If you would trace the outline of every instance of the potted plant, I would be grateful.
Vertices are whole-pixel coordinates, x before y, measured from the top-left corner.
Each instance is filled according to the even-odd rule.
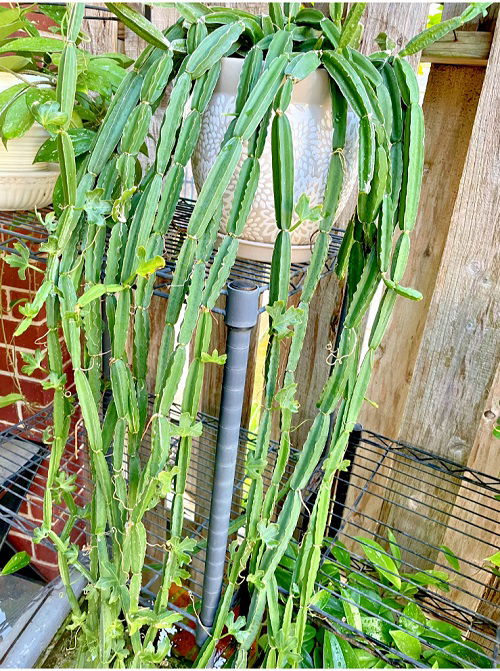
[[[0,8],[0,140],[0,210],[24,210],[44,207],[52,202],[54,187],[59,175],[53,120],[57,112],[56,91],[63,42],[60,38],[60,24],[64,14],[64,6],[41,5],[39,11],[51,25],[52,38],[40,33],[33,12],[35,6]],[[78,37],[78,81],[75,93],[75,107],[72,113],[70,135],[78,156],[86,152],[105,114],[111,97],[126,73],[125,69],[132,61],[120,54],[91,55],[83,49],[85,37],[83,33]]]
[[[270,125],[273,193],[277,230],[273,251],[268,311],[270,319],[264,397],[258,437],[247,461],[248,494],[242,532],[230,549],[226,586],[216,612],[201,621],[210,632],[196,663],[206,667],[224,631],[237,640],[236,667],[245,668],[267,609],[272,623],[268,641],[286,640],[286,664],[298,664],[327,524],[331,487],[364,399],[375,357],[397,296],[419,300],[419,292],[401,285],[417,213],[423,164],[423,116],[415,74],[405,58],[484,9],[475,4],[460,16],[412,39],[398,54],[388,41],[368,59],[356,51],[364,3],[354,3],[348,13],[336,2],[330,18],[294,3],[270,5],[270,14],[258,18],[237,10],[213,10],[199,3],[177,4],[182,18],[164,33],[127,4],[109,2],[107,6],[149,45],[122,81],[78,173],[70,133],[78,70],[76,41],[83,16],[83,5],[69,4],[56,100],[60,114],[52,117],[61,168],[64,204],[59,216],[45,219],[50,235],[45,279],[32,303],[23,306],[24,319],[16,333],[26,331],[44,304],[49,318],[47,346],[54,405],[50,466],[44,500],[43,522],[34,540],[50,540],[58,550],[60,570],[72,608],[72,628],[80,632],[81,666],[160,666],[171,649],[165,631],[181,618],[168,604],[172,588],[182,583],[196,544],[183,533],[185,491],[192,443],[202,430],[197,414],[205,366],[224,363],[217,351],[209,352],[214,305],[229,275],[259,184],[261,162]],[[306,331],[309,305],[322,273],[348,167],[344,159],[350,106],[358,121],[358,199],[356,212],[345,234],[337,266],[339,277],[347,276],[348,304],[338,351],[307,438],[286,482],[282,485],[297,406],[295,374]],[[195,148],[221,69],[221,58],[244,55],[232,119],[199,194],[182,243],[171,282],[152,407],[148,395],[149,309],[156,270],[164,265],[163,246],[180,195],[185,169]],[[294,88],[323,65],[330,79],[334,112],[326,186],[318,206],[294,191],[296,162],[289,113]],[[71,506],[75,485],[58,475],[76,401],[85,424],[93,490],[90,506]],[[141,586],[148,542],[145,513],[167,497],[173,502],[159,589],[151,609],[141,602]],[[302,490],[321,463],[323,476],[294,569],[294,588],[282,608],[275,573],[292,537],[303,506]],[[318,218],[318,229],[298,306],[288,306],[294,210],[301,222]],[[134,168],[159,100],[172,85],[151,167],[141,176]],[[89,567],[70,540],[70,528],[83,518],[90,528]],[[363,356],[361,350],[363,319],[380,283],[385,289]],[[70,502],[71,518],[62,537],[53,530],[53,504],[62,494]],[[61,327],[72,362],[77,395],[67,392],[57,328]],[[273,419],[282,430],[270,486],[264,488]],[[225,194],[234,176],[236,181],[224,236],[212,261]],[[235,619],[231,600],[244,575],[251,605]],[[81,606],[71,586],[70,568],[79,571],[88,581],[85,608]],[[192,354],[184,390],[180,416],[170,412],[183,375],[189,350]],[[107,318],[110,379],[102,380],[104,310]],[[142,436],[151,432],[151,453],[140,457]],[[285,370],[280,375],[280,352],[284,342],[290,345]],[[112,401],[103,408],[103,391],[111,390]],[[171,460],[172,440],[177,445],[175,466]],[[268,667],[277,666],[274,652],[268,656]]]
[[[302,203],[307,202],[309,211],[321,204],[326,182],[331,152],[331,137],[333,125],[333,114],[329,75],[324,68],[319,68],[295,85],[287,112],[293,140],[293,153],[296,165],[294,177],[294,192],[297,198],[304,193]],[[221,59],[221,72],[212,97],[202,120],[200,137],[192,157],[192,168],[196,188],[200,190],[214,162],[234,112],[238,85],[246,51],[242,48],[237,55]],[[271,138],[269,134],[261,160],[261,171],[259,183],[238,249],[238,257],[270,262],[277,233],[273,191]],[[300,204],[293,217],[292,248],[292,261],[298,263],[310,260],[314,237],[318,230],[318,221],[314,214],[301,218],[303,214]],[[358,121],[353,111],[348,111],[346,137],[343,153],[346,166],[346,175],[339,201],[338,212],[342,210],[356,182]],[[224,195],[220,238],[225,234],[232,199],[237,179],[234,175]],[[318,48],[323,42],[320,31],[302,23],[299,15],[295,35],[302,37],[311,33],[315,35]],[[239,168],[248,154],[244,151],[240,160]],[[294,32],[289,32],[291,45]]]

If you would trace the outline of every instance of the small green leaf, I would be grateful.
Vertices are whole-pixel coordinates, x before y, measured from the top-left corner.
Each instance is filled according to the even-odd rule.
[[[50,132],[55,132],[67,122],[67,115],[61,111],[59,103],[55,101],[51,102],[40,102],[36,101],[30,105],[30,110],[37,122]]]
[[[391,52],[395,49],[396,45],[395,41],[390,38],[385,32],[381,32],[375,39],[376,44],[379,46],[380,50],[384,51]]]
[[[16,554],[9,560],[0,573],[0,575],[8,575],[12,574],[29,565],[30,561],[30,557],[26,551],[21,551]]]
[[[4,44],[0,48],[0,53],[12,52],[15,53],[26,53],[30,55],[33,53],[45,53],[62,52],[66,43],[61,39],[42,37],[27,37],[25,38],[15,38]]]
[[[45,370],[42,364],[46,355],[46,351],[37,349],[33,354],[26,352],[21,352],[21,357],[25,363],[25,364],[21,369],[22,372],[28,375],[32,375],[36,370]]]
[[[241,630],[245,627],[246,620],[244,616],[238,616],[235,620],[234,612],[230,611],[227,616],[226,620],[225,625],[227,629],[227,633],[234,636]]]
[[[119,292],[124,290],[123,286],[119,284],[113,284],[107,285],[98,283],[92,286],[87,289],[78,300],[76,304],[77,307],[81,308],[104,295],[107,294]]]
[[[197,437],[201,435],[203,428],[203,423],[194,421],[188,412],[184,412],[180,415],[178,424],[171,424],[172,435],[183,437]]]
[[[75,158],[85,153],[89,150],[95,136],[95,131],[87,128],[73,128],[68,131],[74,150]],[[58,162],[57,139],[51,137],[45,141],[38,151],[34,159],[34,163],[41,162]]]
[[[30,62],[27,58],[20,56],[10,55],[12,56],[4,56],[0,57],[0,71],[4,71],[19,72],[23,70]]]
[[[272,306],[267,306],[266,309],[272,321],[271,329],[275,334],[278,340],[284,339],[292,334],[292,330],[288,327],[293,326],[301,323],[303,318],[303,310],[292,306],[285,310],[284,309],[285,305],[283,301],[275,301]]]
[[[22,93],[19,97],[10,102],[4,113],[1,128],[2,139],[6,141],[15,138],[20,137],[30,129],[34,121],[33,115],[27,105],[26,93]]]
[[[323,667],[326,669],[343,669],[348,668],[338,639],[334,633],[325,629],[324,633],[323,652]]]
[[[389,528],[387,531],[391,553],[394,559],[397,566],[399,567],[401,563],[401,551],[398,545],[395,537],[392,531]]]
[[[23,401],[25,397],[21,394],[17,393],[11,393],[0,397],[0,408],[6,407],[18,401]]]
[[[462,636],[460,630],[456,627],[448,623],[438,620],[431,620],[427,620],[427,628],[422,636],[425,638],[448,641],[450,638],[458,641],[462,640]]]
[[[206,352],[201,352],[201,363],[213,363],[218,365],[222,365],[226,362],[227,356],[226,354],[219,355],[218,350],[214,349],[212,353],[210,354]]]
[[[450,591],[449,582],[449,577],[447,573],[437,570],[426,570],[428,571],[423,571],[412,574],[403,574],[405,578],[407,578],[411,581],[426,586],[433,585],[446,592]]]
[[[444,545],[439,545],[440,548],[451,567],[456,571],[460,571],[460,566],[458,558],[455,554],[451,549]]]
[[[160,256],[156,256],[148,260],[143,260],[136,269],[135,274],[141,276],[139,277],[147,278],[158,270],[165,266],[165,260]]]
[[[422,652],[422,644],[418,639],[406,632],[399,630],[391,630],[390,633],[397,647],[402,653],[415,660],[419,660]]]
[[[359,609],[353,602],[352,604],[353,598],[352,593],[348,590],[340,588],[340,591],[343,598],[342,603],[347,623],[351,626],[362,632],[362,625],[361,614]]]
[[[257,525],[260,537],[264,544],[269,548],[276,547],[279,543],[278,535],[279,529],[278,525],[274,523],[268,525],[260,520]]]
[[[66,381],[66,374],[63,374],[60,376],[56,373],[52,371],[46,379],[41,382],[43,390],[57,390],[61,391],[64,390]]]
[[[291,383],[283,387],[275,394],[274,398],[281,408],[288,410],[293,413],[297,413],[300,406],[298,402],[295,398],[295,394],[297,389],[297,383]]]
[[[101,199],[104,192],[103,188],[97,188],[87,192],[85,202],[83,208],[86,213],[89,224],[93,224],[99,227],[104,226],[106,222],[105,216],[111,212],[111,202]]]
[[[331,550],[333,555],[341,565],[349,569],[351,565],[351,559],[350,554],[344,544],[339,541],[337,541]]]
[[[400,617],[399,624],[402,627],[407,631],[418,636],[422,635],[425,630],[425,627],[427,620],[420,607],[415,602],[409,602],[405,607],[403,611],[403,616]]]
[[[304,192],[300,197],[295,206],[295,212],[300,221],[300,222],[307,221],[317,221],[321,219],[322,213],[322,209],[321,205],[317,205],[313,207],[310,206],[310,199]]]
[[[372,539],[359,536],[355,538],[362,544],[363,551],[378,573],[394,585],[397,589],[401,589],[401,579],[399,575],[397,567],[393,559],[389,556],[382,546]]]
[[[111,214],[112,218],[115,222],[120,222],[124,223],[128,220],[125,215],[125,211],[128,201],[130,200],[137,189],[136,185],[124,190],[120,195],[114,202],[112,208]]]
[[[500,567],[500,550],[492,555],[488,557],[487,557],[485,561],[489,561],[495,565],[495,566]]]
[[[18,268],[18,274],[21,280],[26,280],[26,272],[30,265],[29,250],[24,244],[18,243],[14,243],[13,247],[16,250],[17,254],[9,254],[4,256],[5,261],[11,268]]]

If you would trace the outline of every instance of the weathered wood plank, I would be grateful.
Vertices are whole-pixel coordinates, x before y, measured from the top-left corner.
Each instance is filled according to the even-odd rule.
[[[492,42],[492,33],[488,32],[470,31],[455,31],[429,46],[422,54],[421,62],[438,63],[454,65],[484,66],[487,64]]]
[[[371,3],[367,7],[365,26],[361,48],[366,54],[374,51],[377,47],[375,41],[376,36],[381,32],[386,32],[401,48],[413,36],[425,27],[429,9],[429,5],[425,3],[413,3],[409,4],[399,3]],[[360,490],[366,484],[364,479],[373,467],[378,455],[372,454],[368,460],[359,455],[356,459],[356,466],[353,470],[352,485],[349,489],[346,503],[348,507],[352,505]],[[360,505],[360,510],[377,520],[381,503],[378,497],[385,480],[378,478],[369,486],[373,496],[363,498]],[[361,420],[368,427],[374,430],[379,431],[377,424],[372,422],[374,408],[365,403]],[[348,206],[344,211],[341,218],[342,224],[346,224],[356,204],[356,193],[351,203],[351,210]],[[380,400],[374,393],[374,384],[367,393],[367,397],[376,401]],[[418,56],[412,56],[411,61],[412,65],[416,68],[418,64]],[[347,529],[348,534],[355,535],[360,531],[356,529]],[[372,378],[378,380],[379,375],[376,369]],[[392,412],[392,407],[388,405],[387,415]],[[380,408],[377,412],[377,416],[382,413]]]
[[[477,432],[500,359],[500,341],[498,334],[499,265],[500,230],[497,225],[500,205],[500,173],[497,168],[500,151],[500,91],[497,86],[500,70],[500,31],[496,31],[458,193],[430,307],[399,433],[400,438],[463,464],[468,464]],[[441,545],[446,526],[437,523],[435,518],[410,529],[412,535],[434,546]],[[419,488],[419,496],[436,494],[432,485]],[[397,526],[404,529],[411,523],[398,514]],[[389,524],[395,519],[396,511],[390,510],[387,519]],[[446,511],[442,520],[446,522]]]
[[[500,70],[500,31],[496,31],[491,54],[479,103],[466,161],[430,308],[400,433],[401,437],[418,444],[433,444],[435,452],[447,456],[454,453],[457,460],[466,464],[500,355],[500,347],[494,302],[498,297],[499,266],[498,262],[500,230],[495,224],[498,220],[500,200],[500,175],[498,169],[498,157],[500,153],[500,92],[498,85]]]
[[[331,371],[329,363],[329,345],[333,346],[337,332],[343,295],[343,283],[339,283],[337,276],[333,273],[321,279],[317,290],[310,304],[309,319],[306,336],[297,369],[296,380],[298,387],[299,412],[294,416],[294,423],[295,429],[291,435],[292,445],[298,449],[302,447],[317,411],[316,403]]]
[[[424,101],[426,132],[425,167],[420,208],[416,227],[412,239],[412,249],[404,280],[407,285],[416,287],[423,293],[424,299],[418,303],[398,299],[389,329],[376,356],[373,377],[366,396],[376,402],[378,408],[365,404],[361,417],[362,425],[392,438],[398,436],[412,376],[449,228],[451,217],[456,199],[485,71],[480,68],[460,68],[438,65],[431,68]],[[359,507],[375,520],[379,517],[382,500],[368,496]],[[380,473],[372,487],[385,487],[385,480]]]
[[[108,11],[90,8],[85,9],[85,17],[82,23],[82,30],[89,36],[89,41],[85,43],[85,47],[91,54],[101,54],[118,51],[118,23],[113,15]]]
[[[459,556],[461,561],[460,572],[454,575],[449,598],[474,611],[478,608],[492,576],[484,564],[484,559],[492,554],[498,549],[496,543],[496,533],[500,526],[500,513],[491,491],[485,491],[483,495],[471,497],[470,485],[465,482],[463,487],[459,490],[455,505],[452,511],[453,521],[446,530],[443,544],[455,551]],[[485,405],[467,466],[471,469],[496,475],[495,465],[498,460],[498,440],[493,437],[493,429],[496,419],[500,414],[500,365]]]

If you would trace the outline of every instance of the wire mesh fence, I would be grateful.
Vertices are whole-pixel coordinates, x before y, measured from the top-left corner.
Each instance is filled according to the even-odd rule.
[[[329,527],[311,614],[314,628],[328,628],[349,645],[369,667],[381,662],[387,666],[497,666],[499,649],[498,611],[499,595],[498,575],[486,559],[498,549],[498,521],[500,514],[500,480],[408,445],[401,444],[369,431],[356,434],[350,444],[351,467],[339,473],[332,491]],[[50,421],[50,411],[46,410],[0,434],[0,505],[4,534],[14,528],[30,536],[40,520],[49,449],[44,432]],[[218,425],[215,418],[200,413],[204,432],[194,440],[184,502],[184,533],[195,540],[189,576],[182,589],[184,600],[171,599],[171,607],[184,614],[183,628],[192,631],[201,594],[213,468]],[[168,496],[149,512],[145,521],[148,537],[147,560],[143,577],[142,600],[146,606],[160,587],[162,562],[168,546],[171,501]],[[81,504],[88,500],[91,489],[84,431],[76,421],[62,463],[62,469],[77,476]],[[284,594],[292,588],[297,545],[301,540],[321,477],[320,468],[312,477],[304,497],[304,509],[293,540],[278,571],[278,584]],[[244,459],[255,440],[255,435],[242,429],[232,512],[231,538],[237,538],[249,483],[245,480]],[[74,540],[80,547],[83,560],[89,552],[86,524],[77,525]],[[56,505],[54,522],[64,526],[68,514],[63,503]],[[141,450],[144,458],[150,450],[150,434],[145,435]],[[172,439],[170,463],[175,463],[178,439]],[[293,471],[297,451],[292,452],[286,475]],[[271,442],[268,461],[272,462],[278,445]],[[180,410],[174,407],[172,421],[178,420]]]
[[[0,251],[16,254],[21,254],[15,245],[20,243],[28,248],[32,260],[44,264],[45,258],[42,245],[47,239],[47,230],[33,212],[2,212],[0,214]],[[167,236],[165,236],[163,256],[165,260],[165,266],[156,272],[155,295],[168,299],[170,285],[180,249],[187,233],[187,227],[195,201],[187,198],[181,198],[178,204]],[[242,280],[251,281],[257,286],[260,293],[264,294],[269,288],[271,269],[271,263],[237,258],[227,281]],[[343,233],[343,229],[332,229],[329,251],[322,276],[333,272]],[[291,267],[289,297],[301,290],[308,264],[304,263],[293,263]],[[206,269],[208,274],[217,250],[215,246]],[[214,312],[225,314],[223,309],[215,307]],[[39,213],[42,218],[47,214],[48,210],[43,210]],[[264,301],[259,311],[265,311]],[[192,192],[188,185],[186,189],[187,194]],[[221,292],[224,296],[227,292],[224,288]]]

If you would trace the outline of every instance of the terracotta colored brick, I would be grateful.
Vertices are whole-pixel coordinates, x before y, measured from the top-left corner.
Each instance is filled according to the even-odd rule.
[[[39,526],[43,517],[43,498],[46,487],[46,479],[49,459],[45,459],[40,465],[27,493],[26,500],[21,505],[18,514],[29,522],[31,526]],[[89,501],[89,492],[84,489],[85,483],[84,475],[89,472],[86,454],[82,451],[78,451],[76,456],[74,450],[67,448],[62,459],[61,468],[69,473],[77,473],[76,483],[79,488],[76,495],[78,504],[82,505]],[[58,575],[57,556],[54,550],[43,545],[35,545],[32,557],[32,563],[39,572],[49,581]],[[31,551],[31,539],[30,534],[25,534],[12,528],[9,533],[9,540],[17,551]],[[53,528],[56,533],[60,534],[68,518],[65,503],[54,505]],[[86,541],[84,522],[78,522],[70,535],[72,542],[77,542],[82,548]]]
[[[18,326],[19,322],[7,319],[0,319],[0,342],[10,344],[14,344],[18,347],[24,347],[29,349],[46,348],[46,342],[47,328],[45,324],[37,326],[33,326],[20,335],[14,337],[14,333]]]
[[[15,403],[0,409],[0,420],[6,423],[5,429],[14,424],[16,424],[23,419],[22,411],[20,407],[22,404]],[[8,391],[4,391],[2,388],[1,395],[5,395],[12,392]]]
[[[23,352],[24,353],[34,354],[35,350],[27,348],[20,348],[13,346],[0,343],[0,370],[14,373],[14,374],[41,380],[47,378],[47,372],[40,370],[36,370],[29,376],[21,370],[25,366],[25,362],[22,357]],[[47,370],[48,364],[47,355],[42,362],[42,366]]]
[[[20,321],[24,320],[24,315],[19,311],[19,307],[27,302],[32,302],[36,292],[28,290],[21,290],[16,287],[9,287],[6,291],[5,284],[2,293],[2,310],[4,310],[4,316],[10,319],[14,319]],[[43,307],[37,316],[33,321],[34,326],[44,323],[46,319],[45,307]]]

